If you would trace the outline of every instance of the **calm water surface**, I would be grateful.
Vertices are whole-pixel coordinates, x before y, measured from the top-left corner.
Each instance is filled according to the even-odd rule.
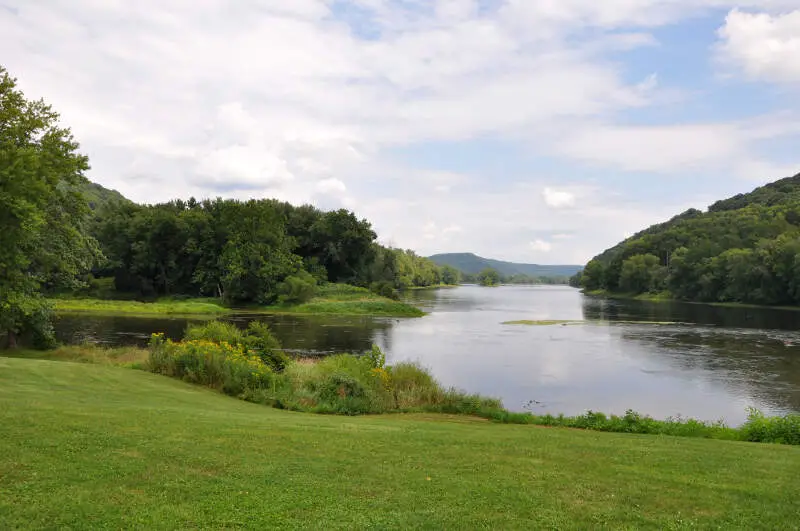
[[[254,317],[268,322],[287,350],[318,355],[345,351],[356,352],[368,349],[373,342],[385,348],[389,361],[415,360],[430,368],[443,384],[502,398],[508,409],[573,414],[589,410],[622,413],[629,408],[661,418],[676,414],[737,424],[744,420],[748,405],[772,414],[800,410],[800,311],[709,307],[704,305],[605,300],[586,297],[572,288],[543,286],[486,288],[466,286],[455,289],[415,292],[409,297],[431,314],[421,319],[393,319],[269,316],[235,316],[230,319],[243,324]],[[143,344],[154,330],[179,339],[188,321],[184,319],[64,316],[57,322],[57,333],[65,342],[93,341],[108,344]],[[529,326],[502,325],[504,321],[519,320],[580,320],[579,325]]]

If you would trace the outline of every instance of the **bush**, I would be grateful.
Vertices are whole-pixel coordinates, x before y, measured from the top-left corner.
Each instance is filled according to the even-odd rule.
[[[274,370],[278,372],[283,371],[291,359],[281,348],[279,341],[274,336],[266,323],[258,321],[251,321],[248,326],[243,338],[243,344],[248,350],[256,353],[264,363],[268,365]]]
[[[278,285],[278,302],[281,304],[301,304],[309,301],[317,294],[317,279],[306,271],[302,270],[293,275],[287,277]]]
[[[386,359],[385,355],[382,351],[377,345],[373,344],[370,351],[365,354],[366,359],[372,368],[379,369],[383,369],[385,366]]]
[[[210,321],[201,325],[189,325],[184,334],[184,341],[208,341],[216,343],[221,343],[225,342],[234,345],[242,345],[244,338],[244,333],[237,327],[234,324],[220,321]]]
[[[388,281],[379,281],[373,282],[370,286],[370,291],[378,295],[395,300],[399,300],[399,292],[395,288],[393,283]]]
[[[177,343],[164,339],[162,334],[154,334],[151,339],[147,368],[152,372],[182,379],[187,382],[207,386],[221,391],[226,394],[253,401],[263,401],[266,391],[274,388],[274,373],[259,357],[248,352],[240,346],[235,346],[225,342],[219,343],[203,340],[191,340]]]
[[[276,372],[283,371],[290,358],[281,348],[280,344],[274,336],[266,323],[255,321],[250,322],[246,330],[242,331],[233,324],[220,321],[213,321],[200,325],[190,325],[187,329],[184,336],[184,341],[205,341],[219,344],[226,343],[233,346],[242,348],[251,354],[255,354],[267,365]]]
[[[763,442],[796,445],[800,445],[800,415],[796,414],[791,414],[781,417],[765,417],[761,412],[754,408],[750,408],[749,411],[748,419],[741,429],[743,440],[754,442]]]

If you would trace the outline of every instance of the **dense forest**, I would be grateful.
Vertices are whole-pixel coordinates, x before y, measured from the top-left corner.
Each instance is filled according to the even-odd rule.
[[[350,283],[389,296],[406,287],[459,283],[460,273],[452,267],[441,267],[411,251],[381,247],[369,222],[344,209],[325,213],[310,205],[296,206],[269,199],[242,201],[219,199],[197,201],[192,198],[155,205],[138,205],[86,179],[89,162],[68,128],[61,126],[58,115],[46,102],[27,100],[5,68],[0,67],[0,302],[0,334],[12,348],[20,334],[28,334],[41,347],[53,341],[48,297],[59,292],[118,296],[123,293],[142,298],[165,295],[218,297],[229,304],[299,302],[312,298],[319,283]]]
[[[800,305],[800,174],[759,187],[752,192],[713,203],[706,212],[691,209],[669,220],[638,233],[594,258],[570,281],[590,291],[599,290],[631,294],[657,293],[683,300],[711,302],[733,302],[772,305]]]
[[[297,301],[310,296],[320,282],[345,283],[369,288],[390,297],[395,290],[418,286],[458,283],[461,277],[455,268],[441,267],[411,251],[384,247],[376,243],[376,235],[369,222],[346,210],[324,212],[310,205],[297,206],[271,199],[243,201],[220,199],[198,201],[191,198],[150,206],[137,205],[128,201],[110,200],[94,211],[91,234],[98,241],[105,259],[92,270],[94,278],[113,277],[116,290],[145,296],[180,295],[218,297],[230,303],[272,303],[278,300]]]

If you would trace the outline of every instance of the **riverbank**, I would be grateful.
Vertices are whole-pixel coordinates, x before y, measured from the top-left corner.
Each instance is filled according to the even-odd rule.
[[[226,315],[234,311],[225,307],[212,299],[162,300],[150,302],[145,302],[130,300],[113,300],[82,298],[59,298],[50,300],[56,313],[94,313],[106,315],[123,315],[140,316],[159,315],[182,316],[206,316],[210,317]]]
[[[409,304],[377,295],[363,288],[339,284],[331,284],[319,288],[318,294],[306,303],[265,306],[249,306],[245,308],[233,308],[224,306],[218,299],[162,299],[152,302],[144,302],[128,300],[105,300],[85,298],[59,298],[51,300],[57,313],[94,313],[108,315],[125,315],[138,316],[159,315],[182,316],[204,316],[213,317],[236,313],[256,313],[322,315],[351,315],[383,317],[420,317],[426,314],[423,311]]]
[[[615,300],[636,300],[654,302],[677,302],[685,304],[702,305],[727,308],[777,309],[778,310],[785,310],[800,311],[800,306],[778,306],[762,305],[733,302],[711,302],[689,301],[674,298],[670,292],[663,292],[655,294],[648,293],[644,294],[621,293],[604,290],[581,290],[584,295]]]
[[[0,438],[0,470],[5,478],[0,499],[0,524],[3,528],[86,527],[101,522],[107,527],[180,528],[278,527],[302,529],[323,525],[327,528],[505,528],[530,527],[589,528],[607,525],[628,528],[720,527],[725,528],[790,528],[798,521],[796,472],[800,449],[782,446],[500,425],[470,418],[439,415],[397,415],[347,418],[286,412],[248,403],[146,372],[94,365],[0,358],[0,422],[8,436]]]
[[[745,425],[732,427],[720,422],[705,422],[689,418],[656,419],[630,410],[621,416],[590,411],[573,417],[562,415],[519,413],[506,410],[500,400],[442,387],[424,366],[402,362],[393,366],[384,365],[385,355],[375,347],[366,357],[344,354],[318,359],[291,359],[279,349],[274,352],[266,351],[253,357],[238,348],[245,338],[231,325],[213,324],[196,327],[189,342],[173,342],[157,339],[150,348],[122,347],[111,348],[93,345],[65,346],[46,351],[15,350],[1,352],[8,357],[31,360],[62,361],[115,366],[146,370],[210,388],[241,399],[277,408],[313,413],[355,415],[395,413],[445,413],[476,417],[500,423],[575,428],[595,431],[704,438],[733,441],[763,442],[800,445],[800,414],[766,417],[753,409]]]

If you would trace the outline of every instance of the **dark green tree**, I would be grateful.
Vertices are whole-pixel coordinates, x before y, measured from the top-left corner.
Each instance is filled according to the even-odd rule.
[[[501,280],[500,275],[498,271],[492,268],[486,268],[478,274],[478,282],[483,286],[496,286],[500,284]]]

